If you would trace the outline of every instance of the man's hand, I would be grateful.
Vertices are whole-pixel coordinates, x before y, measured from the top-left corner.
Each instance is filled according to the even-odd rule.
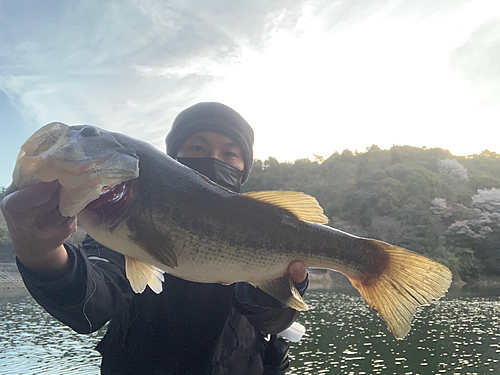
[[[40,183],[18,190],[12,185],[6,190],[6,196],[2,202],[2,209],[12,240],[12,244],[18,258],[27,268],[39,272],[55,272],[64,270],[68,262],[68,256],[63,244],[66,239],[77,230],[76,217],[67,218],[62,216],[59,211],[59,186],[58,181],[47,183]]]
[[[308,273],[306,268],[302,262],[298,261],[294,261],[289,264],[288,268],[288,272],[292,280],[295,284],[299,284],[303,282],[306,278]]]

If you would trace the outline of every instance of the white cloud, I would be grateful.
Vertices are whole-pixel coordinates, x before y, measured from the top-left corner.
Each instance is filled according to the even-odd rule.
[[[410,144],[418,146],[444,147],[461,154],[480,152],[484,144],[484,138],[462,134],[457,128],[483,120],[486,128],[493,129],[491,113],[480,112],[471,101],[470,89],[462,85],[448,69],[449,51],[462,41],[456,35],[459,30],[462,38],[467,36],[463,29],[473,29],[474,24],[463,21],[469,17],[475,22],[479,18],[476,7],[454,10],[438,17],[432,11],[428,16],[409,14],[398,18],[394,7],[372,7],[370,12],[356,12],[352,9],[347,13],[354,18],[344,23],[335,21],[333,27],[329,27],[330,19],[316,18],[317,10],[310,2],[292,30],[275,26],[264,49],[258,50],[244,44],[240,63],[227,68],[225,78],[211,92],[213,96],[237,108],[257,130],[256,156],[264,157],[269,154],[290,160],[315,154],[327,155],[347,148],[360,151],[374,143],[388,149],[394,144]],[[338,2],[321,8],[328,15],[338,8]],[[442,31],[443,23],[450,28]],[[486,10],[481,13],[484,19]]]
[[[500,104],[499,96],[500,92],[500,16],[499,18],[488,21],[478,26],[464,43],[453,51],[450,57],[450,66],[455,73],[467,83],[476,94],[476,101],[479,106],[496,106]]]
[[[493,0],[431,1],[408,2],[395,0],[363,1],[292,0],[243,2],[198,0],[168,2],[150,0],[133,2],[105,1],[73,1],[49,10],[40,4],[35,11],[13,7],[0,12],[0,57],[5,63],[0,66],[0,89],[19,99],[20,111],[40,125],[55,120],[70,123],[91,123],[143,139],[163,150],[163,140],[175,115],[187,106],[203,100],[221,101],[235,108],[254,126],[256,133],[256,156],[262,158],[271,155],[290,160],[315,154],[327,155],[347,148],[361,151],[375,143],[384,149],[396,144],[447,148],[456,153],[480,152],[484,148],[497,149],[483,133],[498,131],[493,127],[499,113],[496,47],[498,31],[491,20],[500,16],[499,4]],[[457,131],[458,126],[482,123],[483,131],[465,135]],[[484,61],[490,61],[484,74]]]

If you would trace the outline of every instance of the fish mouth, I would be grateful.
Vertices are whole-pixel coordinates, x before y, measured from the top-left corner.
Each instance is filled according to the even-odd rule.
[[[110,159],[114,155],[111,153],[101,157],[97,159],[81,160],[59,160],[57,159],[53,161],[55,167],[57,167],[67,171],[68,172],[76,175],[80,175],[91,170],[96,170],[96,168],[100,166]]]
[[[129,180],[116,185],[103,187],[101,194],[98,198],[88,204],[85,208],[85,210],[90,210],[102,217],[103,220],[108,221],[114,221],[123,215],[130,201],[133,181]]]

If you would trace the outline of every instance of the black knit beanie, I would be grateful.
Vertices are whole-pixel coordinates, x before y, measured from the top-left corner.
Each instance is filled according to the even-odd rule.
[[[198,132],[210,131],[224,135],[236,142],[241,149],[245,167],[244,165],[242,183],[247,180],[253,161],[253,152],[254,134],[252,129],[248,123],[235,111],[231,108],[223,104],[215,102],[202,102],[189,107],[178,114],[174,121],[170,131],[166,138],[166,147],[168,155],[175,159],[180,148],[189,137]]]

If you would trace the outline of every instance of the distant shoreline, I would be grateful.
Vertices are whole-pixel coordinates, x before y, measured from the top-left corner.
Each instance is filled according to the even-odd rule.
[[[351,290],[354,291],[355,289],[344,275],[337,272],[318,270],[314,270],[309,273],[310,284],[308,290],[335,290],[344,289],[347,291]],[[471,288],[482,288],[486,289],[491,288],[500,288],[500,277],[492,276],[484,276],[473,283],[466,283],[459,279],[454,279],[450,289]]]
[[[348,293],[356,291],[345,276],[336,272],[312,270],[309,274],[309,278],[310,282],[308,290],[321,290],[326,291],[333,290],[337,291],[342,290]],[[24,285],[22,278],[15,263],[0,263],[0,297],[17,296],[30,294]],[[500,277],[488,277],[473,283],[453,282],[451,289],[474,288],[482,289],[495,288],[500,288]]]

